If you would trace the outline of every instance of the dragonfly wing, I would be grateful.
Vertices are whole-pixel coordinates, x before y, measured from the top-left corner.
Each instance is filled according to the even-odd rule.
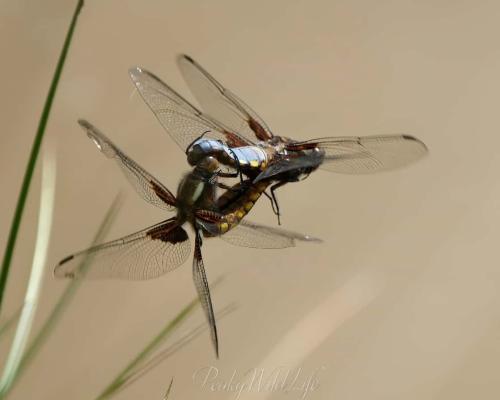
[[[226,128],[210,117],[204,114],[190,103],[174,90],[152,73],[139,67],[134,67],[129,70],[129,74],[134,84],[144,101],[148,105],[163,127],[171,137],[180,147],[185,152],[194,141],[201,137],[221,140],[229,144],[237,143],[244,146],[247,142],[234,133],[228,132]]]
[[[212,304],[208,282],[206,275],[201,252],[201,237],[199,231],[196,232],[195,247],[193,261],[193,278],[201,304],[209,324],[212,342],[214,347],[217,359],[219,355],[217,330],[215,317]]]
[[[185,262],[190,252],[190,243],[186,232],[177,222],[174,217],[160,223],[120,239],[95,246],[66,257],[55,267],[54,274],[57,278],[76,278],[105,279],[144,280],[156,278],[176,268]],[[81,268],[83,261],[89,261],[88,267]]]
[[[193,59],[186,55],[180,55],[177,60],[179,67],[184,78],[190,89],[200,104],[203,110],[209,115],[226,126],[232,131],[238,134],[251,142],[267,140],[271,139],[273,136],[272,132],[259,115],[233,93],[221,84]]]
[[[246,220],[242,220],[238,225],[219,237],[232,245],[243,247],[266,249],[279,249],[291,247],[295,247],[297,241],[308,242],[313,242],[317,243],[322,242],[320,239],[307,235],[287,230],[262,225]]]
[[[134,161],[125,154],[99,130],[87,121],[80,119],[79,124],[84,129],[100,151],[109,158],[115,159],[138,194],[146,201],[160,208],[170,211],[175,210],[176,200],[175,196],[163,185],[155,178]]]
[[[386,135],[384,136],[349,137],[337,137],[317,139],[310,140],[306,142],[295,143],[291,147],[315,146],[324,151],[325,155],[321,168],[333,172],[349,174],[365,174],[398,168],[408,165],[418,160],[427,154],[428,150],[424,143],[412,136],[406,135]]]

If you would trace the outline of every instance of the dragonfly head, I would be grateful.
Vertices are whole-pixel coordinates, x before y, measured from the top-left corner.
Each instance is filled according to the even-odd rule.
[[[217,159],[215,157],[211,156],[206,156],[200,160],[196,163],[196,167],[199,171],[209,175],[215,174],[219,169],[219,163]]]
[[[199,139],[193,143],[186,151],[188,163],[193,166],[197,165],[204,160],[210,155],[214,155],[219,153],[224,150],[224,144],[217,140],[207,139]]]
[[[202,148],[198,145],[196,144],[191,147],[187,153],[187,159],[188,163],[192,166],[195,166],[206,157],[206,155]]]

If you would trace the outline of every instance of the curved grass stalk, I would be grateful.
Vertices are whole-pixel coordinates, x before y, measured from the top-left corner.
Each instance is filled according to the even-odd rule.
[[[128,375],[123,382],[122,386],[118,389],[116,393],[124,389],[132,384],[143,376],[148,372],[174,354],[208,329],[208,325],[206,323],[202,323],[168,347],[155,355],[141,366]],[[237,309],[236,304],[231,304],[219,311],[216,315],[217,319],[221,319]]]
[[[107,399],[116,393],[126,380],[128,375],[136,368],[171,334],[178,327],[180,323],[184,321],[187,316],[189,316],[199,302],[197,298],[193,300],[178,313],[175,318],[168,323],[146,346],[143,350],[136,355],[133,359],[98,396],[97,400]]]
[[[11,384],[16,374],[30,334],[35,313],[37,308],[43,277],[44,268],[46,263],[48,249],[53,218],[56,175],[56,164],[54,152],[50,149],[44,153],[42,168],[40,206],[38,226],[32,267],[24,302],[16,332],[13,341],[0,383],[0,393],[7,391]]]
[[[63,313],[70,303],[82,281],[76,278],[68,283],[63,293],[60,297],[39,331],[34,338],[23,355],[20,361],[15,375],[13,376],[9,386],[4,388],[0,392],[0,399],[4,398],[17,382],[43,345],[63,314]],[[92,245],[102,242],[108,231],[120,207],[122,197],[118,194],[107,212],[93,240]],[[82,261],[79,267],[84,272],[91,266],[92,256],[88,256]]]
[[[96,400],[108,399],[122,389],[124,384],[128,381],[130,377],[146,363],[148,359],[154,352],[180,325],[191,313],[199,303],[198,296],[187,305],[170,321],[167,324],[132,360],[113,380],[97,397]],[[221,282],[223,278],[218,278],[210,287],[215,287]]]
[[[32,147],[15,210],[0,271],[0,310],[1,312],[2,302],[9,273],[14,250],[25,205],[36,163],[46,128],[52,105],[60,78],[72,38],[79,14],[83,6],[83,0],[78,0],[58,61],[46,99]]]

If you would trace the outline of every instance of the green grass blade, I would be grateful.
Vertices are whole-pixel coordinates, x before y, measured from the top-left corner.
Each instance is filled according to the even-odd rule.
[[[8,389],[16,374],[30,334],[39,299],[46,261],[53,218],[55,189],[56,183],[56,164],[54,152],[50,148],[44,152],[42,168],[40,206],[38,226],[32,267],[20,318],[0,383],[0,393],[4,393]]]
[[[63,68],[70,45],[78,17],[83,6],[83,0],[78,0],[59,58],[49,90],[39,122],[34,141],[32,147],[15,210],[0,271],[0,311],[1,311],[3,299],[16,241],[27,197],[33,174],[48,120],[52,105]]]
[[[4,397],[19,379],[41,348],[56,325],[73,298],[82,281],[81,279],[75,279],[68,283],[68,284],[41,328],[28,347],[21,360],[16,374],[9,389],[0,393],[0,400]],[[121,203],[121,196],[118,195],[108,210],[103,221],[100,226],[92,244],[96,244],[102,242],[115,218]],[[88,256],[83,260],[79,267],[84,273],[91,266],[92,256]]]
[[[132,360],[98,396],[97,399],[100,400],[108,398],[115,394],[133,372],[143,364],[152,354],[175,330],[186,319],[199,303],[198,297],[196,297],[177,314],[173,320],[169,321],[165,327],[146,345],[144,349],[137,354]],[[222,278],[218,278],[211,287],[214,287],[221,282]]]
[[[126,388],[139,379],[155,367],[167,359],[208,329],[208,325],[204,322],[193,329],[174,343],[152,357],[146,362],[136,369],[133,370],[125,379],[122,384],[114,394]],[[236,304],[230,304],[215,314],[218,321],[219,320],[237,309]]]
[[[118,390],[123,383],[129,373],[143,362],[163,341],[167,337],[172,333],[175,329],[194,309],[198,304],[198,297],[183,308],[179,314],[164,327],[142,351],[137,354],[137,355],[116,377],[103,391],[97,398],[98,400],[108,398]]]

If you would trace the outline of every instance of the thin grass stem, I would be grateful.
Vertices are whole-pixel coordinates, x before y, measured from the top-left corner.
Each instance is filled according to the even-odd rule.
[[[187,305],[170,321],[167,324],[132,360],[113,380],[98,396],[97,400],[107,399],[116,393],[131,374],[144,363],[163,342],[179,327],[180,323],[186,319],[199,303],[198,296]],[[215,281],[211,287],[216,287],[223,279],[222,277]]]
[[[13,255],[20,226],[25,205],[41,145],[45,132],[52,105],[63,68],[73,35],[79,15],[84,3],[84,0],[78,0],[61,52],[59,58],[45,102],[39,122],[21,187],[14,214],[1,267],[0,272],[0,312],[1,310],[8,277],[10,270]]]
[[[56,167],[55,154],[50,147],[44,154],[42,166],[42,171],[40,205],[38,226],[33,261],[25,298],[16,332],[10,350],[0,383],[0,393],[5,392],[10,386],[16,374],[29,337],[37,307],[43,279],[43,274],[46,263],[53,218],[56,177]]]
[[[132,384],[143,376],[148,372],[170,357],[208,329],[208,325],[205,323],[201,323],[178,340],[160,352],[155,355],[149,360],[137,369],[131,372],[131,374],[125,378],[123,384],[118,390],[119,392]],[[217,319],[221,319],[237,309],[236,304],[231,304],[219,311],[216,315]]]
[[[69,305],[77,290],[80,286],[82,281],[80,278],[70,281],[42,326],[26,350],[22,357],[16,374],[9,388],[3,392],[0,392],[0,400],[11,390],[38,353],[41,348],[55,327]],[[93,245],[102,242],[114,220],[121,204],[122,195],[117,195],[107,212],[98,230],[92,243]],[[92,256],[87,256],[81,263],[79,267],[82,271],[86,271],[91,266]]]

